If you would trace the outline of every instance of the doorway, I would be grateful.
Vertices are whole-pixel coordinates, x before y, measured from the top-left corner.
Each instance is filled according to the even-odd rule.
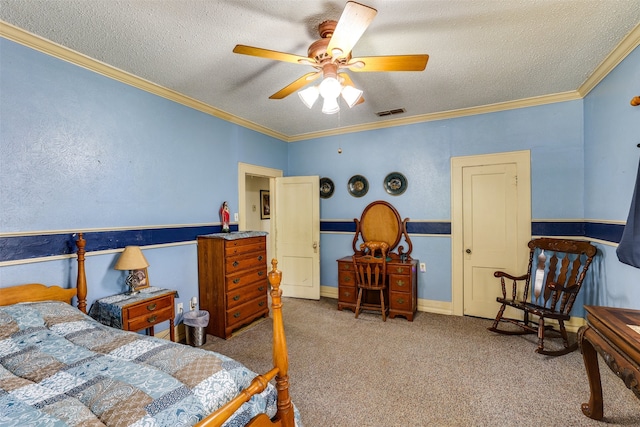
[[[452,298],[453,314],[493,318],[497,313],[499,306],[495,299],[501,292],[499,281],[493,277],[493,271],[502,270],[518,275],[526,270],[528,252],[527,243],[531,237],[531,196],[530,151],[513,152],[473,156],[451,158],[452,194]]]

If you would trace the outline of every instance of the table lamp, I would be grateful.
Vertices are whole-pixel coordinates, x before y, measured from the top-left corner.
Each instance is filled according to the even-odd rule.
[[[120,270],[129,270],[129,275],[127,276],[126,283],[130,287],[129,295],[134,295],[138,293],[137,287],[140,285],[140,280],[136,274],[135,274],[137,270],[145,270],[149,265],[139,246],[126,246],[115,265],[113,269]],[[148,280],[146,276],[146,270],[144,280]]]

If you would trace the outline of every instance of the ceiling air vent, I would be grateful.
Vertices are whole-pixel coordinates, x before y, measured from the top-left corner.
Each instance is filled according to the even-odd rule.
[[[406,110],[403,108],[397,108],[399,109],[394,109],[390,110],[382,111],[375,113],[377,116],[381,117],[398,114],[404,113]]]

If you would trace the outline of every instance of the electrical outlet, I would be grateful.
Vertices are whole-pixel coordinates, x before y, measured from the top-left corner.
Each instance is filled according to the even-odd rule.
[[[239,219],[239,217],[238,213],[234,213],[234,220],[236,223]]]
[[[183,303],[178,303],[177,306],[177,310],[179,314],[182,314],[183,313],[184,309]]]
[[[424,273],[425,271],[426,273],[426,264],[424,263],[420,263],[420,272]]]
[[[191,298],[190,303],[190,308],[191,310],[195,310],[197,306],[197,296],[196,298],[195,296]]]

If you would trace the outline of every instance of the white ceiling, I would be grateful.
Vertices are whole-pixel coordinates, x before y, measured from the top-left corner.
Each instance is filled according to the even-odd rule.
[[[354,57],[427,53],[431,56],[424,72],[350,73],[355,85],[364,91],[365,102],[351,109],[343,105],[339,114],[322,115],[318,103],[309,111],[294,93],[283,100],[269,100],[269,96],[313,69],[309,66],[235,54],[231,51],[237,43],[305,56],[308,46],[318,38],[317,25],[327,19],[338,20],[347,0],[262,1],[212,0],[0,0],[0,19],[13,25],[139,77],[204,103],[285,140],[294,140],[345,127],[377,127],[398,119],[417,121],[444,112],[577,91],[607,57],[631,32],[635,38],[640,20],[640,0],[361,0],[365,4],[378,9],[378,14],[353,50]],[[380,118],[375,112],[405,107],[407,113]]]

